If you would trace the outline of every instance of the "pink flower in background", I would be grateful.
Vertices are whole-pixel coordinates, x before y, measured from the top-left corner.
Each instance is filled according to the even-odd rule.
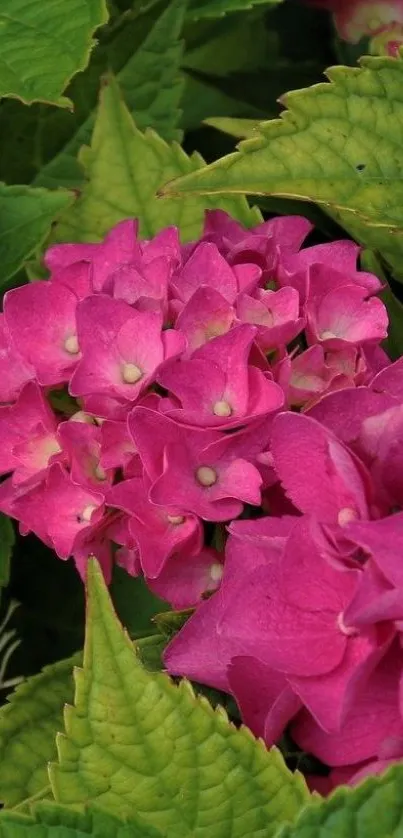
[[[370,37],[371,53],[385,53],[391,55],[397,55],[400,47],[403,43],[403,10],[401,0],[304,0],[304,1],[329,11],[333,14],[335,25],[339,35],[344,40],[356,44],[362,37]]]

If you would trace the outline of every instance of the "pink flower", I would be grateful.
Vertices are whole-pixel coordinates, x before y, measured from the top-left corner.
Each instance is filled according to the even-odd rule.
[[[319,341],[330,349],[342,349],[346,343],[359,344],[370,341],[380,341],[387,336],[388,317],[385,307],[381,301],[373,297],[367,300],[367,291],[359,286],[347,285],[333,289],[318,302],[308,302],[307,306],[308,326],[308,333],[311,343]]]
[[[175,325],[186,337],[188,346],[187,355],[191,355],[193,351],[197,349],[211,339],[228,332],[235,319],[235,312],[233,306],[217,291],[207,286],[203,286],[196,290],[180,312]]]
[[[158,376],[159,383],[178,399],[180,406],[167,410],[167,414],[178,421],[197,426],[229,428],[243,424],[281,408],[284,398],[282,390],[273,382],[267,379],[259,369],[248,364],[252,344],[256,334],[255,328],[247,325],[239,325],[226,334],[209,341],[193,354],[190,360],[182,360],[168,366]]]
[[[111,489],[107,497],[108,505],[118,507],[130,516],[129,531],[138,549],[142,569],[147,579],[155,579],[159,577],[169,557],[176,553],[185,553],[190,564],[192,556],[200,552],[203,541],[203,535],[201,523],[195,515],[184,513],[182,509],[173,506],[167,507],[157,506],[149,501],[150,480],[145,475],[121,482]]]
[[[70,391],[75,396],[88,395],[92,393],[103,394],[125,401],[135,401],[140,393],[155,377],[157,371],[166,360],[181,353],[184,347],[184,340],[180,332],[169,330],[162,332],[162,315],[152,312],[139,312],[130,307],[125,301],[111,299],[101,295],[88,298],[80,303],[77,309],[77,334],[82,353],[82,358],[71,380]]]
[[[123,264],[132,262],[141,258],[141,251],[137,236],[138,225],[136,221],[129,219],[118,223],[107,235],[102,243],[68,244],[54,245],[47,250],[45,257],[45,264],[53,273],[57,273],[63,269],[71,266],[78,262],[89,262],[92,268],[92,281],[94,290],[101,291],[105,282],[111,274]]]
[[[240,321],[258,326],[257,341],[262,350],[266,352],[289,343],[304,329],[305,321],[299,314],[300,305],[298,292],[290,286],[276,291],[258,289],[255,297],[242,293],[237,299],[237,315]]]
[[[73,553],[75,541],[78,534],[100,520],[103,513],[104,495],[74,483],[68,474],[58,462],[50,466],[45,480],[15,500],[13,507],[14,513],[28,530],[32,530],[42,538],[42,533],[46,532],[47,538],[60,558],[67,559]]]
[[[210,548],[204,548],[195,555],[189,555],[184,552],[176,553],[169,557],[158,576],[154,579],[148,579],[149,587],[159,596],[171,603],[172,607],[179,610],[193,607],[201,602],[203,596],[216,590],[221,582],[222,572],[222,555]]]
[[[352,43],[358,43],[364,36],[371,37],[370,48],[373,53],[384,53],[397,56],[399,48],[403,42],[403,11],[400,0],[304,0],[314,5],[321,7],[333,13],[336,28],[341,38]]]
[[[114,474],[112,470],[106,470],[101,463],[101,429],[95,425],[74,421],[61,422],[58,428],[58,439],[69,464],[72,481],[80,485],[104,493],[113,481]]]
[[[129,420],[129,426],[144,466],[152,482],[149,498],[153,503],[163,506],[174,506],[210,521],[224,521],[237,516],[242,512],[244,502],[259,505],[261,478],[256,466],[251,462],[264,445],[265,436],[259,423],[247,431],[241,431],[223,438],[218,432],[184,427],[158,413],[145,408],[138,407],[133,410]]]
[[[34,369],[38,382],[43,385],[55,385],[68,381],[80,356],[80,348],[77,336],[76,317],[77,298],[66,286],[43,282],[36,282],[7,292],[4,299],[4,316],[11,339],[25,363]]]
[[[0,434],[1,438],[0,455],[0,473],[4,474],[12,471],[14,484],[24,483],[32,478],[41,479],[43,472],[47,469],[49,462],[53,461],[61,453],[61,447],[57,437],[57,424],[56,419],[39,386],[33,382],[29,382],[22,390],[16,402],[11,406],[0,407]]]

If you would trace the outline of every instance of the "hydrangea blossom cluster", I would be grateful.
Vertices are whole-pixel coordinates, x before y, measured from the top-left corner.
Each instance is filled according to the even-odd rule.
[[[403,44],[403,6],[400,0],[302,0],[305,2],[332,12],[335,26],[340,38],[351,43],[358,43],[360,39],[365,37],[370,39],[369,47],[371,52],[375,54],[384,54],[392,56],[398,56],[399,50]]]
[[[7,292],[0,324],[0,472],[6,476],[0,487],[0,509],[20,521],[21,533],[34,532],[64,560],[72,555],[82,576],[89,555],[96,554],[109,580],[114,560],[132,575],[143,575],[151,588],[177,608],[197,606],[196,612],[165,653],[168,670],[233,693],[247,724],[271,745],[289,724],[295,741],[334,768],[333,777],[354,777],[403,753],[403,727],[399,689],[403,616],[403,573],[399,565],[403,532],[403,433],[403,364],[391,364],[380,344],[387,334],[388,320],[377,277],[356,268],[360,248],[349,240],[311,246],[305,244],[312,225],[301,216],[275,218],[248,231],[222,211],[208,211],[201,240],[181,246],[176,228],[167,228],[150,240],[139,240],[136,222],[122,221],[98,244],[53,245],[44,257],[51,277]],[[220,549],[229,530],[225,553]]]

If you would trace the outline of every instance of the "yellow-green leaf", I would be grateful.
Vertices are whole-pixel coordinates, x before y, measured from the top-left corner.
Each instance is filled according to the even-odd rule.
[[[167,186],[165,193],[185,196],[192,194],[216,195],[249,193],[311,200],[320,204],[357,239],[368,247],[381,252],[399,277],[403,274],[403,60],[386,57],[365,57],[358,68],[334,67],[327,71],[330,82],[286,94],[282,101],[287,107],[280,119],[261,123],[259,136],[240,143],[239,151],[224,158]]]
[[[280,824],[292,821],[309,796],[302,776],[290,773],[276,748],[269,751],[244,728],[238,730],[229,723],[224,710],[214,711],[205,699],[196,698],[189,683],[184,681],[176,687],[166,675],[146,672],[115,615],[98,563],[89,561],[88,576],[86,640],[83,669],[75,672],[76,690],[74,707],[67,707],[65,713],[65,733],[58,737],[59,762],[51,767],[50,776],[55,799],[60,803],[77,806],[94,802],[121,818],[137,813],[149,824],[159,829],[166,838],[270,838]]]
[[[79,199],[56,229],[55,235],[58,241],[96,241],[115,224],[126,217],[138,217],[140,221],[140,232],[143,237],[152,236],[162,228],[174,224],[180,228],[183,239],[188,240],[198,236],[201,229],[205,208],[220,207],[231,213],[247,226],[258,223],[260,215],[258,211],[249,208],[245,198],[216,198],[210,199],[190,197],[181,201],[157,198],[157,191],[169,179],[201,168],[204,164],[199,155],[188,156],[177,143],[168,144],[152,130],[146,130],[144,134],[137,128],[121,96],[116,81],[110,77],[104,84],[90,148],[84,147],[80,158],[86,170],[87,182]]]

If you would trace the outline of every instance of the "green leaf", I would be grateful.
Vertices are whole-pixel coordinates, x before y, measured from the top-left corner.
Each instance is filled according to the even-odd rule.
[[[155,615],[154,620],[158,630],[168,639],[170,639],[177,634],[194,612],[194,608],[178,611],[168,611],[161,613]]]
[[[165,190],[167,194],[204,194],[249,193],[312,200],[324,206],[332,216],[365,245],[375,250],[380,250],[399,275],[403,276],[402,262],[403,250],[403,128],[403,61],[391,58],[368,57],[361,60],[361,68],[333,67],[327,73],[330,81],[304,90],[289,93],[282,99],[287,108],[281,119],[261,124],[259,137],[241,142],[238,152],[224,158],[199,171],[190,174]]]
[[[196,699],[188,681],[175,686],[166,675],[146,672],[133,651],[132,644],[114,614],[100,568],[94,560],[88,564],[87,627],[83,669],[75,672],[76,687],[75,706],[66,708],[65,717],[66,733],[58,737],[59,763],[51,766],[50,773],[53,793],[58,802],[76,806],[95,800],[112,813],[128,818],[134,811],[162,831],[166,838],[219,838],[225,835],[234,838],[270,838],[281,823],[291,821],[309,796],[302,777],[288,771],[277,749],[269,751],[244,728],[237,730],[229,724],[224,711],[215,712],[205,700]]]
[[[81,812],[50,802],[37,804],[29,816],[5,810],[0,815],[0,838],[29,838],[83,838],[88,835],[92,838],[162,838],[161,834],[151,827],[145,824],[140,817],[133,815],[128,822],[124,822],[106,812],[93,807]]]
[[[383,838],[403,838],[403,801],[402,797],[403,777],[403,765],[397,765],[381,776],[372,777],[353,789],[342,787],[324,801],[307,807],[293,826],[285,826],[275,838],[335,838]]]
[[[122,69],[117,76],[127,107],[136,121],[137,126],[142,130],[151,127],[166,140],[181,140],[181,133],[177,127],[181,114],[179,104],[183,91],[184,81],[179,72],[183,54],[183,43],[180,39],[184,18],[186,0],[172,0],[157,21],[142,45]]]
[[[80,198],[56,229],[55,236],[58,241],[97,241],[115,224],[126,217],[139,217],[141,235],[145,237],[153,236],[163,227],[174,224],[180,228],[183,238],[189,240],[199,235],[206,207],[220,207],[227,210],[247,226],[258,222],[259,213],[250,209],[244,198],[207,200],[192,198],[179,202],[175,200],[162,200],[155,195],[166,180],[199,168],[204,164],[198,155],[187,156],[180,146],[174,143],[169,145],[150,129],[143,134],[137,129],[121,97],[115,81],[111,78],[104,85],[90,149],[84,148],[80,158],[86,170],[87,182]]]
[[[168,609],[169,605],[153,594],[147,586],[143,578],[130,576],[125,570],[115,565],[113,571],[110,593],[113,603],[119,618],[126,628],[131,638],[136,640],[140,637],[146,637],[156,631],[156,627],[152,619],[165,608]]]
[[[183,50],[182,44],[179,39],[183,23],[185,0],[174,0],[162,13],[133,54],[133,40],[135,33],[126,25],[132,43],[128,58],[121,66],[118,58],[124,47],[119,36],[103,49],[104,59],[103,70],[119,64],[118,79],[125,95],[127,104],[130,111],[140,128],[153,127],[165,140],[180,139],[181,133],[177,127],[180,116],[179,103],[182,95],[184,82],[179,73]],[[51,187],[62,185],[68,187],[80,186],[84,179],[83,169],[77,160],[77,154],[82,146],[90,143],[96,115],[90,113],[59,153],[43,167],[35,179],[36,184]]]
[[[0,587],[4,587],[8,584],[9,580],[10,562],[15,541],[15,535],[13,526],[11,520],[0,512]]]
[[[268,7],[277,5],[282,0],[190,0],[188,12],[188,17],[193,20],[199,20],[205,18],[219,18],[226,14],[234,12],[245,11],[257,5],[263,5]]]
[[[13,276],[22,266],[35,250],[45,239],[55,218],[73,201],[73,197],[70,193],[61,190],[52,192],[44,189],[36,189],[26,186],[8,186],[0,183],[0,291],[9,278]]]
[[[181,123],[184,130],[199,128],[205,118],[211,116],[231,116],[235,114],[246,117],[258,117],[265,120],[267,114],[261,113],[245,102],[239,101],[222,92],[213,84],[209,83],[209,76],[205,80],[184,72],[185,85],[182,102],[183,112]]]
[[[94,41],[93,36],[95,30],[107,22],[108,16],[105,0],[19,0],[9,0],[0,11],[0,97],[9,96],[19,99],[26,104],[41,101],[64,107],[71,106],[70,100],[61,95],[72,76],[86,67]]]
[[[55,736],[58,730],[63,728],[63,706],[66,701],[71,701],[73,697],[73,666],[82,662],[82,652],[77,655],[47,667],[38,675],[30,678],[18,686],[5,705],[0,710],[0,801],[7,806],[14,806],[36,794],[49,784],[46,764],[56,756]]]
[[[258,130],[261,120],[229,117],[211,117],[203,120],[205,124],[231,136],[238,138],[247,138],[255,136]]]

